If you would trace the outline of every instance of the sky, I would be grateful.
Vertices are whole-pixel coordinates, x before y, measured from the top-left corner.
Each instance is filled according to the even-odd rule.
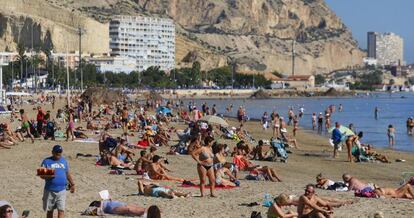
[[[360,48],[367,49],[367,32],[373,31],[376,32],[393,32],[403,38],[404,42],[404,58],[407,64],[411,64],[414,63],[414,0],[325,0],[332,10],[340,17],[347,27],[351,29],[354,37],[358,42]]]

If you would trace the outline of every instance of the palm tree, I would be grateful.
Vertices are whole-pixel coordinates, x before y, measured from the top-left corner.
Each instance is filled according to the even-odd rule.
[[[37,92],[37,76],[38,76],[36,72],[36,68],[37,69],[42,65],[44,64],[44,60],[37,54],[33,56],[31,60],[31,66],[34,70],[34,75],[33,74],[32,77],[34,76],[35,79],[35,85],[34,89],[35,87],[35,92]]]
[[[17,46],[17,50],[18,54],[17,60],[20,64],[21,73],[20,76],[20,87],[22,88],[23,69],[23,62],[25,62],[27,58],[27,56],[25,54],[25,48],[23,44],[21,43],[20,42]]]

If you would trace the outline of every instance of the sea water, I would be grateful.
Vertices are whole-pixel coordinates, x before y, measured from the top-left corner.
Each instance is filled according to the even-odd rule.
[[[387,129],[389,124],[393,125],[396,130],[396,142],[395,149],[407,151],[414,151],[414,136],[408,136],[406,128],[406,122],[409,117],[414,117],[414,93],[396,93],[392,94],[380,93],[378,94],[361,95],[352,97],[330,98],[319,98],[315,97],[309,98],[291,98],[269,99],[244,99],[202,100],[202,99],[194,101],[200,111],[203,102],[207,102],[210,110],[215,103],[219,114],[224,114],[228,116],[236,116],[237,110],[239,106],[244,106],[249,117],[255,119],[260,119],[264,112],[268,112],[269,118],[273,110],[274,110],[286,119],[289,107],[293,107],[295,114],[299,114],[299,109],[302,105],[305,109],[304,116],[300,119],[299,124],[300,128],[312,129],[311,117],[313,112],[317,115],[321,112],[324,114],[325,109],[330,105],[336,105],[336,112],[332,114],[331,121],[332,127],[335,122],[339,122],[343,125],[347,126],[353,122],[356,132],[363,131],[364,135],[361,143],[368,143],[378,147],[388,147]],[[379,107],[379,116],[376,120],[374,114],[375,107]],[[225,110],[231,103],[234,107],[230,113]],[[339,104],[343,104],[344,112],[338,112]],[[184,101],[186,107],[189,101]],[[330,136],[326,132],[325,136]]]

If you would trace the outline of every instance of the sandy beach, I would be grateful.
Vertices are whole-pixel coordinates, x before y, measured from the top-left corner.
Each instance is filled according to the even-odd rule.
[[[304,193],[304,186],[309,183],[315,183],[315,176],[319,173],[339,182],[343,173],[347,172],[366,182],[371,182],[383,187],[399,187],[402,172],[414,172],[414,154],[390,150],[377,150],[388,157],[393,162],[389,164],[377,163],[346,163],[346,154],[343,150],[337,159],[331,159],[332,149],[328,144],[328,139],[307,131],[299,130],[297,138],[300,147],[299,151],[293,148],[287,163],[254,161],[258,164],[272,166],[284,181],[280,183],[249,181],[244,180],[245,173],[241,174],[241,187],[229,190],[217,190],[218,198],[199,197],[199,190],[195,188],[181,188],[177,182],[162,182],[160,183],[186,192],[191,191],[195,197],[184,199],[178,199],[168,200],[159,198],[139,196],[127,196],[137,192],[137,180],[141,177],[134,175],[108,175],[109,170],[107,166],[95,166],[96,158],[92,157],[87,158],[83,157],[76,158],[76,153],[91,154],[98,154],[98,145],[90,143],[65,142],[62,138],[54,142],[37,139],[33,145],[27,140],[9,150],[0,149],[0,199],[9,201],[20,213],[24,210],[31,210],[30,217],[46,217],[42,209],[42,197],[44,181],[36,176],[36,170],[44,158],[49,156],[53,145],[58,144],[62,145],[64,149],[63,154],[69,162],[70,170],[75,181],[77,190],[73,195],[68,193],[66,204],[66,217],[81,217],[81,212],[86,209],[90,202],[99,198],[98,191],[108,189],[113,199],[136,204],[145,207],[155,204],[161,208],[164,217],[224,217],[250,217],[251,211],[261,211],[265,218],[267,208],[260,206],[253,207],[239,206],[243,203],[262,202],[264,194],[268,193],[273,196],[283,193],[299,196]],[[317,189],[317,194],[321,196],[328,196],[343,199],[356,199],[356,203],[335,209],[335,217],[367,217],[379,211],[383,212],[386,217],[411,217],[414,213],[414,201],[410,200],[386,199],[375,199],[355,198],[353,192],[343,192],[326,191]],[[172,156],[166,155],[168,148],[162,146],[157,152],[169,160],[168,168],[173,170],[172,175],[190,179],[197,179],[196,163],[189,155]],[[257,139],[271,139],[271,130],[263,131],[259,122],[248,122],[244,127]],[[35,113],[32,105],[23,107],[30,112],[28,117],[35,118]],[[234,141],[220,140],[234,147]],[[6,121],[10,116],[2,116],[1,122]],[[139,139],[135,136],[130,140],[135,143]],[[396,159],[405,159],[407,162],[395,162]],[[44,110],[51,110],[51,105],[46,105]],[[119,135],[120,130],[113,130],[114,135]],[[174,126],[184,128],[183,124],[173,124]],[[230,124],[237,125],[235,121],[231,119]],[[19,122],[15,121],[12,126],[17,126]],[[97,135],[89,134],[96,139]],[[171,144],[177,143],[174,139]],[[140,154],[137,149],[136,155]]]

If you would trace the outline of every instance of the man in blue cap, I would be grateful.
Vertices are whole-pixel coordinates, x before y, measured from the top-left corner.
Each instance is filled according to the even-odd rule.
[[[58,209],[58,218],[64,218],[65,203],[66,197],[66,187],[69,181],[70,192],[73,193],[75,192],[75,185],[71,176],[69,172],[69,167],[66,160],[62,155],[63,149],[60,145],[55,145],[52,150],[52,156],[47,158],[43,160],[41,166],[48,169],[54,169],[55,171],[53,178],[42,176],[43,179],[45,179],[45,184],[43,198],[43,208],[47,213],[47,218],[53,218],[54,209]]]

